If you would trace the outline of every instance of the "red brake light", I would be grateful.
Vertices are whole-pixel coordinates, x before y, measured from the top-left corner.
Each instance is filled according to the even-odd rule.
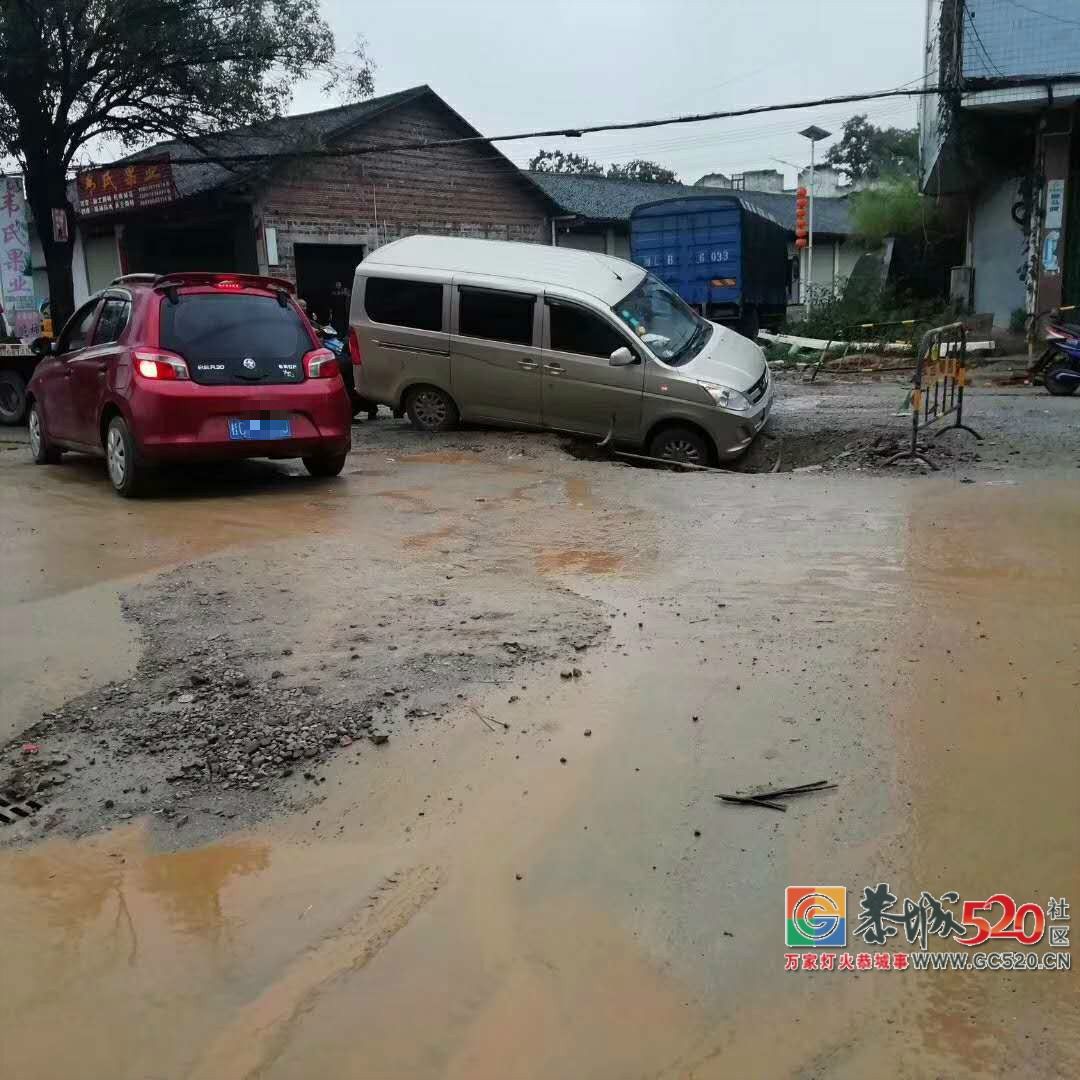
[[[303,358],[305,372],[308,378],[312,379],[325,378],[333,378],[339,374],[339,369],[336,356],[329,349],[321,348],[307,353]]]
[[[245,287],[242,282],[232,279],[222,279],[214,282],[215,287],[221,289],[241,290]]]
[[[350,328],[348,334],[348,348],[350,359],[353,365],[358,366],[362,364],[362,358],[360,350],[359,341],[355,329]]]
[[[186,380],[190,378],[186,363],[180,356],[171,353],[136,350],[133,355],[136,371],[142,378],[165,381],[170,380]]]

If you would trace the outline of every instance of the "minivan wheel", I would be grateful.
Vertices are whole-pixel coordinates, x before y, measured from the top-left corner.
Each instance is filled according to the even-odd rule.
[[[34,402],[31,406],[28,422],[29,441],[33,460],[36,464],[58,464],[61,460],[61,451],[50,444],[45,429],[42,414],[38,403]]]
[[[649,456],[672,461],[704,466],[709,465],[709,449],[705,438],[694,430],[684,427],[669,427],[656,434],[649,443]]]
[[[138,463],[134,441],[128,426],[122,417],[117,416],[112,419],[108,426],[105,443],[106,459],[109,475],[115,491],[123,497],[135,497],[143,491],[145,486],[144,468]]]
[[[334,477],[340,474],[346,462],[347,454],[343,453],[335,455],[316,455],[306,456],[302,459],[306,470],[312,477]]]
[[[406,411],[411,422],[417,429],[432,432],[447,431],[457,426],[459,415],[456,405],[451,397],[443,391],[434,387],[420,387],[410,392],[406,401]]]

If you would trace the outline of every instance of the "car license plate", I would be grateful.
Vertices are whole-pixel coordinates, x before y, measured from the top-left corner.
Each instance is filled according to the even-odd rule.
[[[271,419],[253,420],[232,419],[228,420],[230,440],[277,440],[291,437],[291,423],[289,419]]]

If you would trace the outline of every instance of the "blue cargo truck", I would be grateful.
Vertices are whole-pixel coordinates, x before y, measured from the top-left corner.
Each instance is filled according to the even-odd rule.
[[[748,337],[755,338],[761,325],[782,318],[787,308],[789,266],[787,250],[788,235],[783,225],[750,199],[737,196],[702,195],[669,199],[638,206],[631,214],[631,260],[657,276],[707,319],[732,325]]]

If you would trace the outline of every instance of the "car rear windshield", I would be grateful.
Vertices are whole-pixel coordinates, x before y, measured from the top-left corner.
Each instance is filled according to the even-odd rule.
[[[193,381],[206,384],[287,383],[303,381],[303,355],[314,347],[303,319],[291,305],[282,306],[275,297],[216,292],[212,293],[180,293],[175,302],[162,298],[160,346],[185,357]]]

